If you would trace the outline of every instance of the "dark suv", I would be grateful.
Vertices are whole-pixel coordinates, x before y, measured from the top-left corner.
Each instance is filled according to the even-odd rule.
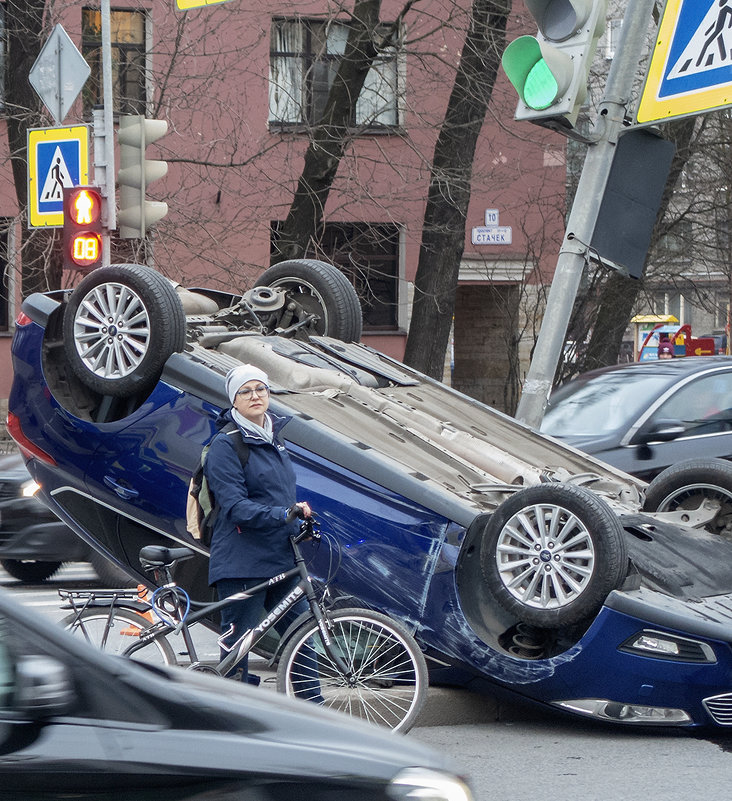
[[[49,509],[37,496],[39,485],[30,475],[20,454],[15,451],[7,454],[0,454],[0,563],[11,576],[23,582],[34,583],[43,581],[54,575],[64,562],[81,561],[90,561],[102,582],[114,586],[124,586],[130,583],[129,577],[103,557],[80,538]]]

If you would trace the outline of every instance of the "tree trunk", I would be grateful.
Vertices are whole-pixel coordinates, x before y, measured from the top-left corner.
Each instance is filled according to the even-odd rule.
[[[454,309],[457,284],[464,245],[467,214],[471,191],[472,169],[476,145],[492,93],[501,54],[504,48],[506,21],[511,8],[511,0],[473,0],[470,23],[444,121],[435,147],[416,278],[412,315],[406,346],[405,362],[435,378],[441,379]]]
[[[277,238],[277,247],[272,259],[272,264],[288,259],[304,257],[311,240],[315,238],[321,228],[325,206],[342,157],[348,142],[358,98],[370,68],[378,51],[376,43],[376,30],[379,23],[381,0],[356,0],[352,17],[345,52],[330,90],[322,118],[313,130],[305,156],[305,162],[290,210]]]
[[[43,22],[45,0],[7,0],[5,7],[7,42],[7,64],[9,68],[5,75],[5,92],[8,138],[16,195],[22,223],[22,293],[24,297],[33,292],[60,288],[61,279],[61,264],[58,255],[53,259],[53,237],[44,229],[27,229],[28,206],[27,185],[27,129],[44,125],[40,102],[29,82],[28,75],[39,53],[45,37]]]

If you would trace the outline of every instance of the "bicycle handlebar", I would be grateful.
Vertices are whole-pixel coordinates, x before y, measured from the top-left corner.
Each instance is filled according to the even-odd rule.
[[[308,539],[319,540],[321,535],[319,531],[313,527],[316,521],[313,516],[303,519],[300,524],[300,528],[298,533],[290,536],[293,543],[298,544]]]

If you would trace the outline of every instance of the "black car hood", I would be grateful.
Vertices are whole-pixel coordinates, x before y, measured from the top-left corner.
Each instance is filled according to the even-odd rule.
[[[306,702],[291,699],[278,693],[225,679],[174,668],[154,668],[100,652],[14,602],[8,593],[0,591],[0,616],[7,616],[22,628],[28,641],[42,643],[42,652],[66,663],[81,700],[63,717],[41,722],[37,739],[33,738],[23,747],[21,761],[11,755],[7,765],[0,752],[0,779],[22,781],[23,773],[34,774],[40,765],[56,748],[61,758],[78,765],[79,770],[96,772],[106,763],[114,773],[134,778],[135,773],[161,777],[215,778],[230,780],[272,776],[340,781],[351,779],[384,785],[404,768],[416,765],[455,772],[455,765],[418,742]],[[94,727],[114,734],[103,738],[106,755],[76,753],[73,742],[75,730],[87,741]],[[120,709],[118,698],[125,707],[110,720],[104,711]],[[111,693],[112,703],[104,702]]]

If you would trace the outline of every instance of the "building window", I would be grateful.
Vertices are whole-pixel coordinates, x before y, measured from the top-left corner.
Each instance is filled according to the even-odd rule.
[[[355,287],[363,308],[364,331],[369,332],[393,331],[398,329],[399,252],[399,227],[393,224],[377,223],[326,223],[318,241],[309,247],[305,258],[317,258],[334,264],[340,268]],[[274,222],[271,248],[275,251],[277,233],[280,223]]]
[[[116,114],[144,114],[146,109],[146,15],[145,11],[125,10],[111,11],[111,34],[113,109]],[[87,8],[82,10],[82,54],[92,70],[83,90],[84,107],[86,111],[103,102],[101,27],[101,11]]]
[[[691,220],[683,220],[679,219],[674,224],[671,229],[661,236],[658,243],[658,247],[661,259],[677,257],[688,252],[693,242],[693,228]]]
[[[332,83],[344,53],[349,31],[348,24],[333,21],[273,19],[271,30],[269,100],[269,124],[294,126],[315,123],[321,119]],[[353,125],[372,129],[397,127],[399,123],[398,80],[398,47],[392,46],[383,50],[374,61],[357,102]]]

